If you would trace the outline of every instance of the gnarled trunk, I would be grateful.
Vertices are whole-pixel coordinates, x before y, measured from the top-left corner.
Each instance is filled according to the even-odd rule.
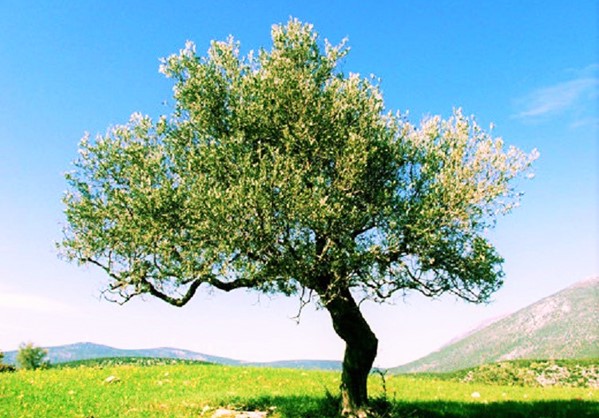
[[[368,413],[367,379],[377,353],[378,340],[362,315],[348,288],[342,290],[330,299],[326,300],[325,307],[330,313],[335,331],[345,342],[346,346],[343,363],[341,390],[342,404],[342,415],[349,417],[367,417]]]

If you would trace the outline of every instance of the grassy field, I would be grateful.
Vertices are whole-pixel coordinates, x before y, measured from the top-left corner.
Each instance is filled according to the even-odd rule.
[[[309,417],[320,418],[337,416],[339,373],[328,372],[236,367],[163,361],[138,364],[120,361],[112,361],[33,371],[22,371],[0,374],[0,417],[95,417],[210,417],[219,406],[234,409],[269,411],[269,417]],[[386,376],[384,386],[382,377],[374,374],[370,382],[370,392],[373,399],[373,409],[382,417],[592,417],[599,416],[599,390],[586,388],[549,388],[491,385],[483,383],[466,383],[415,376]],[[112,376],[114,380],[110,383],[105,380]]]

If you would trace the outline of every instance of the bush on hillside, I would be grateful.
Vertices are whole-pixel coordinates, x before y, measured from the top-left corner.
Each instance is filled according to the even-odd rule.
[[[0,363],[0,373],[7,372],[12,372],[16,371],[16,369],[15,367],[11,365],[5,364]]]
[[[0,373],[5,372],[11,372],[16,370],[14,366],[3,364],[4,354],[1,350],[0,353]]]
[[[40,368],[48,368],[49,362],[45,358],[47,355],[47,350],[40,347],[36,347],[31,342],[26,344],[24,343],[20,345],[19,350],[17,354],[16,361],[20,368],[28,370],[34,370]]]

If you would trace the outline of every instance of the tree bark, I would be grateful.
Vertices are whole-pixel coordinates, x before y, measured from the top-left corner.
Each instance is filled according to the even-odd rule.
[[[344,288],[325,302],[325,306],[331,316],[335,332],[345,341],[346,345],[343,363],[341,385],[342,415],[348,417],[362,418],[368,416],[368,406],[367,379],[377,353],[378,341],[375,335],[361,313],[355,301],[348,288]]]

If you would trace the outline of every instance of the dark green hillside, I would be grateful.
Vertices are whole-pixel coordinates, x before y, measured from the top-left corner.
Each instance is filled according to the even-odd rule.
[[[484,364],[515,359],[578,359],[599,357],[599,277],[595,277],[580,282],[562,291],[535,303],[433,353],[414,362],[392,369],[395,372],[405,373],[416,372],[446,372],[473,367]]]
[[[443,380],[448,380],[465,383],[474,383],[505,386],[540,387],[575,387],[599,389],[599,359],[583,359],[577,360],[572,359],[568,360],[516,360],[487,364],[467,369],[444,373],[418,373],[411,375],[426,378],[431,378]]]
[[[107,357],[103,358],[98,358],[81,360],[52,364],[49,366],[52,368],[56,368],[60,369],[65,368],[91,367],[104,368],[108,368],[126,365],[131,366],[156,366],[179,365],[205,365],[214,364],[196,360],[192,360],[169,358],[141,357]]]

